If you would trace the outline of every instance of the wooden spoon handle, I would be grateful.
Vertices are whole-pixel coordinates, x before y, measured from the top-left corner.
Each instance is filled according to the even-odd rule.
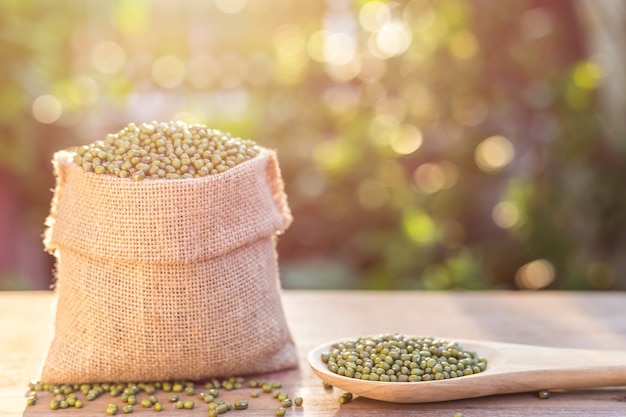
[[[496,374],[514,373],[516,377],[506,376],[508,383],[515,391],[510,392],[520,391],[522,386],[529,390],[553,388],[576,388],[626,385],[626,352],[622,351],[555,348],[532,346],[505,345],[503,362],[497,369]],[[503,378],[499,383],[505,383]]]

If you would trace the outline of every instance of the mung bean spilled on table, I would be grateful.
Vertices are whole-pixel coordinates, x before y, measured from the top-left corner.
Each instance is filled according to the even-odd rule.
[[[488,361],[474,352],[466,351],[455,342],[426,337],[417,337],[398,334],[387,334],[378,336],[367,336],[352,340],[347,340],[332,344],[328,352],[321,353],[321,359],[327,366],[330,371],[338,375],[362,380],[388,382],[412,382],[441,380],[466,376],[486,371]]]
[[[47,392],[52,398],[48,407],[53,410],[59,410],[71,407],[83,408],[83,401],[77,397],[82,394],[87,401],[94,401],[104,395],[118,402],[109,402],[103,412],[107,415],[129,414],[136,411],[135,406],[160,412],[164,410],[164,404],[159,400],[159,396],[164,396],[170,403],[168,409],[190,410],[201,407],[208,407],[208,416],[217,416],[233,410],[248,410],[249,400],[240,398],[232,402],[219,399],[220,390],[229,391],[244,389],[245,379],[241,377],[230,377],[223,380],[214,379],[204,383],[203,387],[194,382],[182,381],[126,383],[70,384],[55,385],[34,381],[29,384],[30,389],[27,395],[27,405],[36,406],[39,392]],[[249,396],[256,398],[262,395],[258,387],[265,387],[269,388],[265,393],[270,395],[277,400],[276,415],[286,415],[288,411],[303,404],[302,397],[296,397],[293,401],[287,392],[281,390],[283,384],[278,381],[269,381],[250,379],[245,385],[251,392],[257,394]],[[200,398],[199,405],[193,399]]]

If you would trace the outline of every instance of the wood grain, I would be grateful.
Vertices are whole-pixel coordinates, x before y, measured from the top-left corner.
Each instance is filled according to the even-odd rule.
[[[284,291],[283,300],[288,322],[299,351],[300,365],[298,369],[262,376],[265,380],[282,380],[284,392],[305,398],[303,408],[288,410],[288,416],[418,416],[451,417],[457,412],[463,412],[466,417],[517,416],[626,416],[626,388],[622,387],[554,391],[550,400],[539,400],[535,392],[498,395],[471,399],[419,404],[402,404],[383,402],[357,396],[348,404],[340,405],[337,401],[343,390],[337,388],[326,390],[306,362],[309,350],[329,341],[360,335],[392,332],[428,336],[435,335],[452,339],[483,339],[497,342],[531,344],[557,348],[626,350],[626,293],[510,292],[414,292]],[[86,404],[85,409],[62,412],[49,411],[44,397],[36,406],[26,408],[25,401],[28,381],[36,377],[50,340],[53,320],[53,294],[46,292],[2,292],[0,298],[0,417],[31,416],[103,416],[108,399],[103,397]],[[239,416],[273,416],[278,403],[271,397],[249,398],[246,390],[222,394],[229,399],[248,398],[251,406],[247,411],[231,411]],[[207,408],[202,404],[193,410],[169,410],[159,413],[139,408],[131,415],[150,416],[207,416]]]

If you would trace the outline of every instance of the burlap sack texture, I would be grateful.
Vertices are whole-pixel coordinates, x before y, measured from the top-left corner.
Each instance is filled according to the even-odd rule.
[[[131,381],[196,380],[212,377],[265,373],[297,366],[296,350],[286,322],[281,302],[276,249],[276,236],[286,230],[292,221],[277,160],[274,151],[263,149],[256,157],[219,174],[197,179],[136,181],[86,172],[72,161],[72,153],[65,151],[57,152],[53,160],[56,184],[44,240],[45,248],[56,256],[56,285],[57,301],[53,338],[39,378],[45,383],[127,382]]]

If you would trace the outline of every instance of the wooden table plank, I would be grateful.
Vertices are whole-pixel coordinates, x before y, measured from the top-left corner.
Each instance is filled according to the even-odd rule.
[[[306,363],[306,354],[311,349],[330,340],[358,335],[391,332],[465,339],[486,339],[505,342],[534,344],[557,347],[618,349],[626,351],[626,293],[498,292],[419,292],[285,291],[283,297],[286,314],[300,357],[300,369],[262,376],[269,380],[280,380],[291,397],[302,396],[305,402],[302,408],[289,410],[287,416],[357,416],[453,416],[455,412],[463,412],[466,417],[477,416],[626,416],[626,388],[592,389],[567,392],[555,392],[549,400],[539,400],[534,392],[438,403],[418,404],[392,404],[361,398],[340,406],[337,400],[341,393],[339,389],[325,390]],[[50,411],[43,399],[35,406],[26,408],[24,397],[29,379],[36,377],[51,337],[53,294],[46,292],[5,292],[0,294],[0,417],[62,415],[89,416],[103,416],[108,398],[98,399],[81,410]],[[228,393],[227,399],[246,398],[251,402],[248,411],[230,411],[241,416],[273,416],[278,402],[267,395],[259,399],[249,398],[248,390]],[[167,415],[206,416],[206,405],[201,405],[193,410],[176,410],[158,413],[137,407],[134,416]]]

